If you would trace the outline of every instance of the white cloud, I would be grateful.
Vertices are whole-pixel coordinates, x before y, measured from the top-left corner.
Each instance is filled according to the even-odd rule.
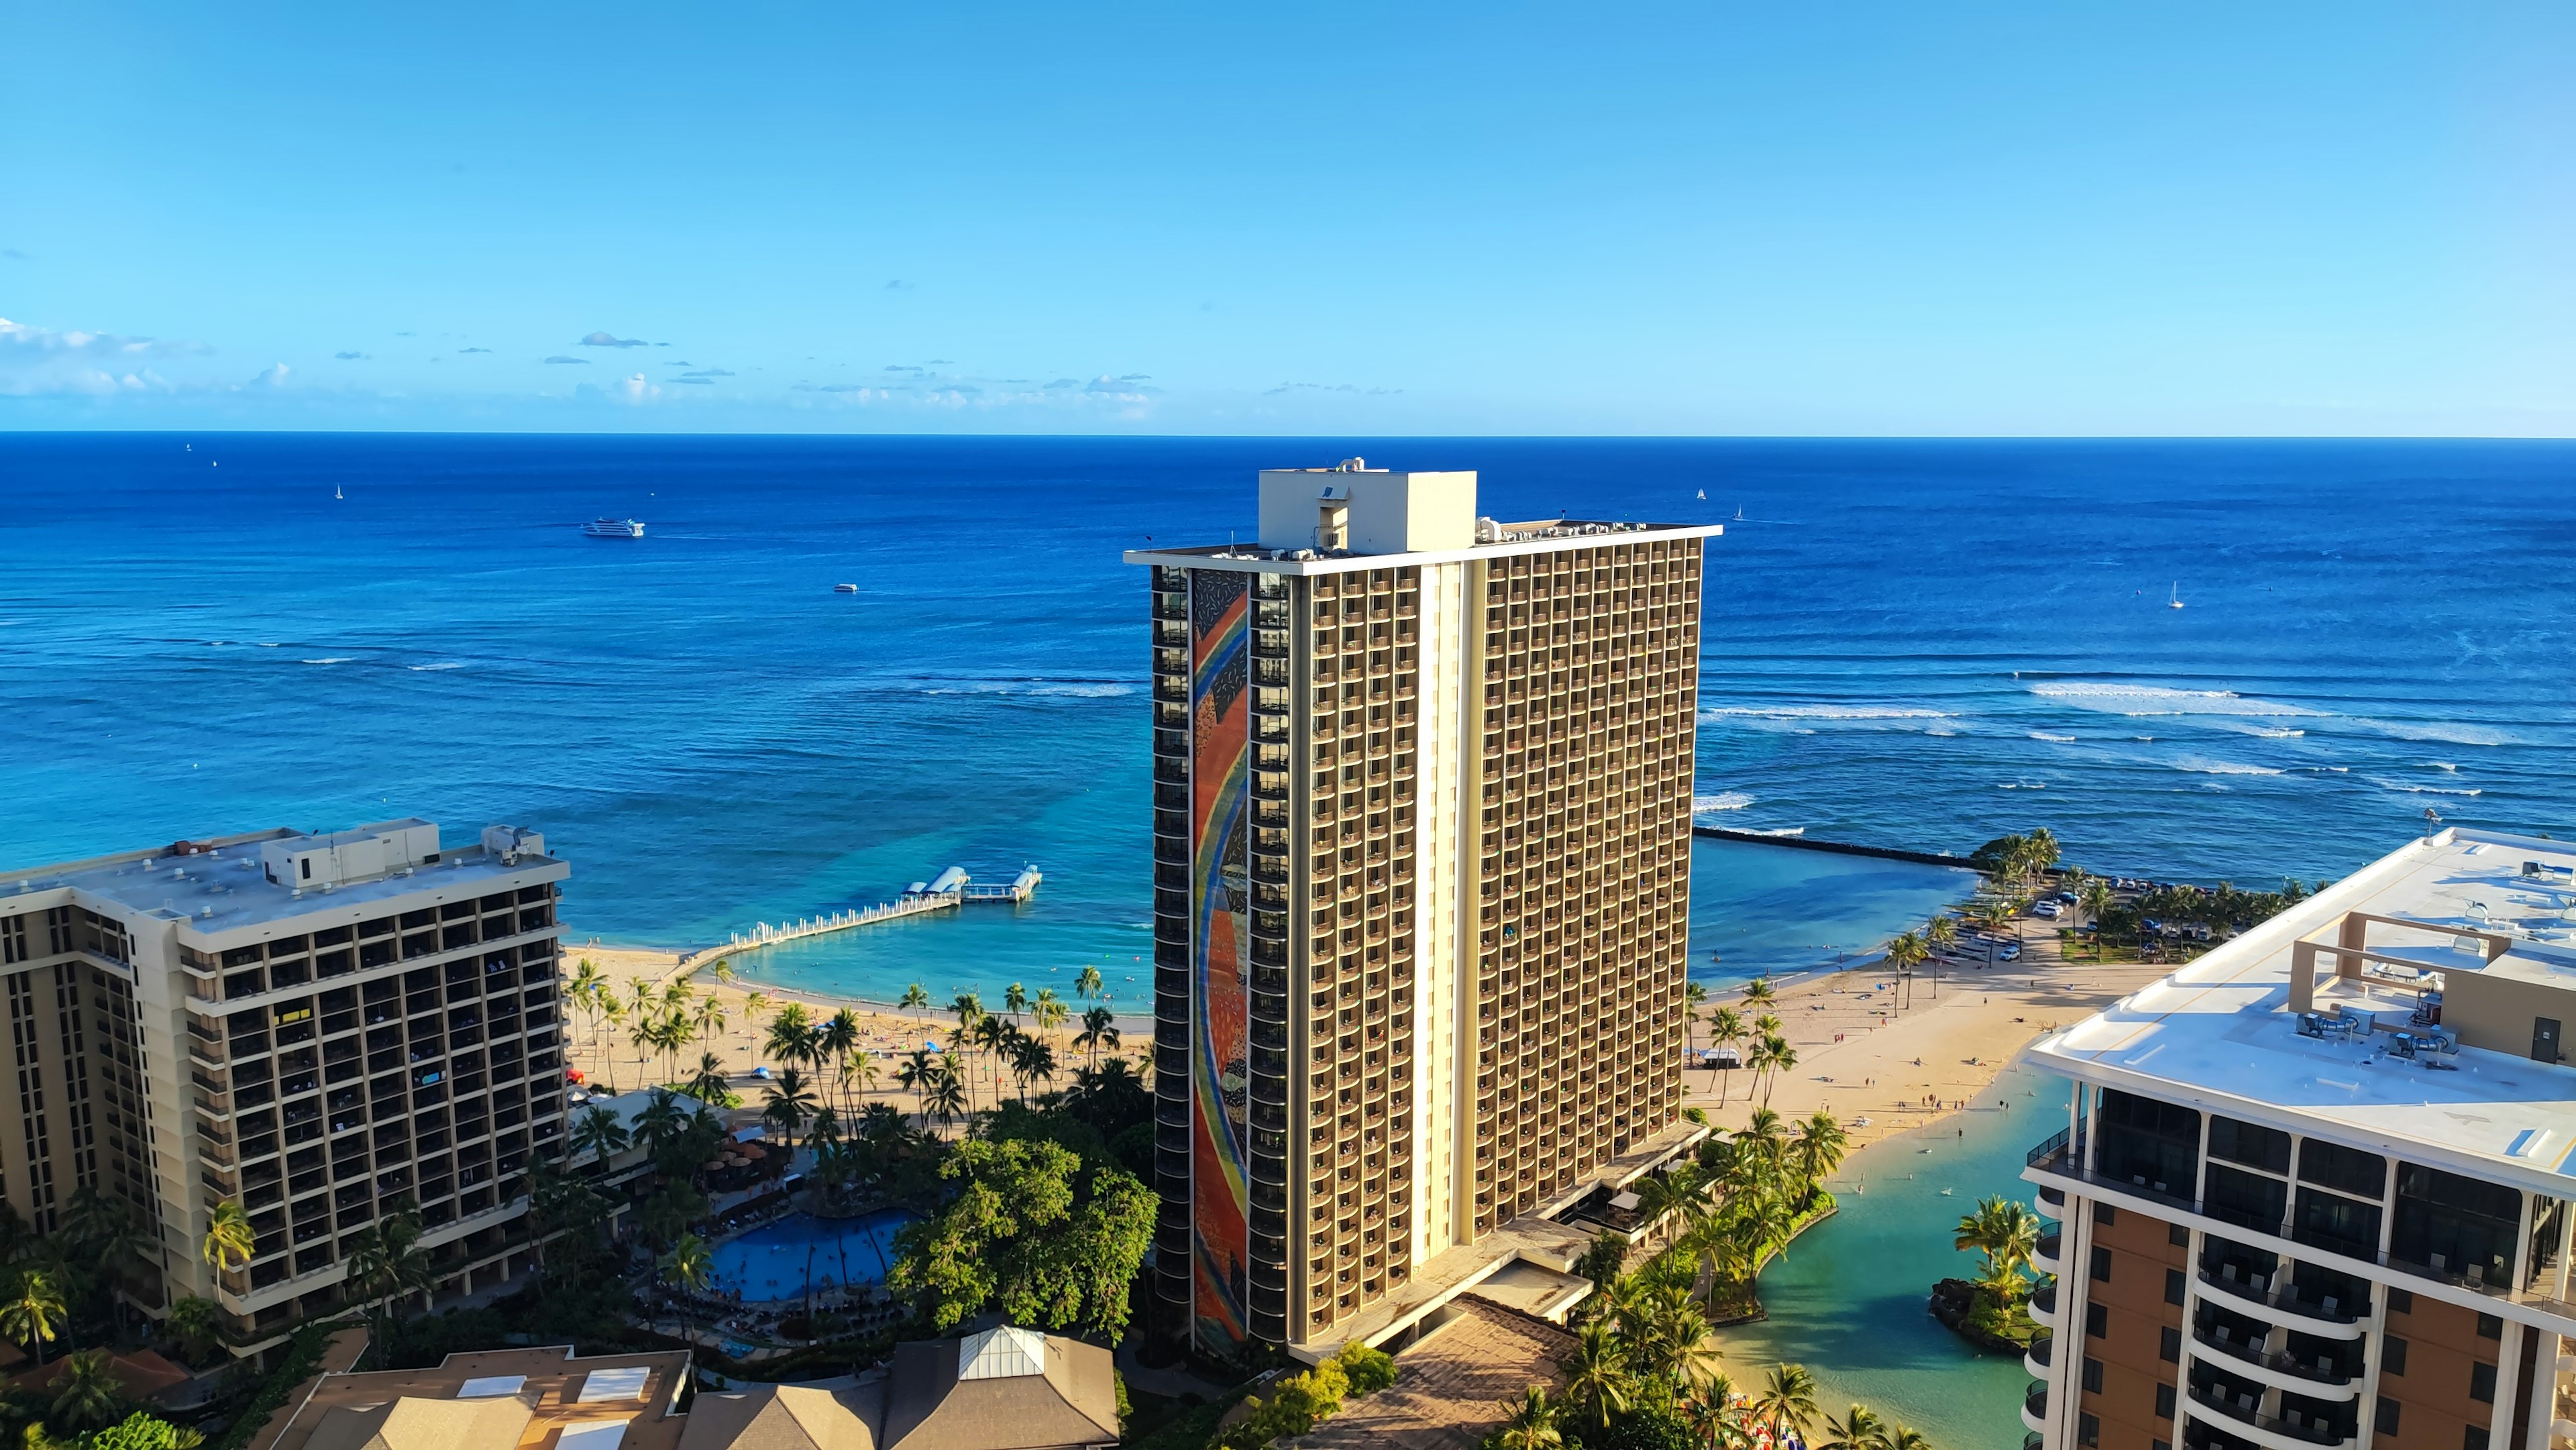
[[[639,405],[660,397],[662,393],[661,388],[651,382],[641,373],[636,373],[615,384],[611,396],[625,402]]]
[[[62,331],[0,318],[0,395],[25,396],[64,394],[100,396],[122,393],[174,391],[174,385],[151,368],[149,361],[204,353],[210,350],[199,344],[76,330]]]
[[[617,348],[621,349],[648,346],[647,342],[637,339],[623,339],[604,331],[595,331],[580,340],[580,345],[594,347]]]
[[[254,376],[251,382],[251,386],[270,387],[283,387],[291,371],[287,364],[278,362]]]

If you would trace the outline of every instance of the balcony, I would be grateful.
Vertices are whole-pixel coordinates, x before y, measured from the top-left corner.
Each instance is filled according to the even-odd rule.
[[[2034,1267],[2046,1273],[2055,1274],[2060,1272],[2059,1262],[2061,1257],[2062,1230],[2042,1234],[2037,1241],[2032,1262]]]
[[[2027,1348],[2025,1356],[2025,1368],[2033,1377],[2044,1381],[2048,1377],[2053,1351],[2054,1334],[2043,1334],[2034,1337]]]
[[[2032,1388],[2026,1395],[2021,1411],[2021,1418],[2027,1430],[2035,1434],[2044,1433],[2046,1425],[2048,1391],[2044,1384]]]
[[[2053,1331],[2059,1326],[2056,1306],[2059,1285],[2052,1283],[2042,1286],[2034,1292],[2026,1307],[2027,1312],[2034,1322]]]
[[[2292,1283],[2268,1290],[2249,1282],[2215,1275],[2205,1268],[2198,1271],[2199,1282],[2243,1302],[2261,1308],[2273,1322],[2314,1335],[2342,1339],[2359,1339],[2365,1331],[2354,1311],[2302,1296]]]
[[[2193,1339],[2200,1347],[2228,1357],[2242,1367],[2235,1372],[2275,1388],[2326,1400],[2352,1399],[2358,1392],[2347,1389],[2340,1395],[2332,1390],[2350,1386],[2353,1376],[2326,1358],[2307,1364],[2285,1353],[2268,1351],[2257,1345],[2215,1334],[2206,1328],[2194,1328]]]
[[[2257,1409],[2224,1400],[2202,1388],[2193,1388],[2188,1396],[2193,1415],[2208,1420],[2212,1427],[2274,1450],[2303,1450],[2312,1446],[2336,1447],[2353,1443],[2353,1436],[2322,1426],[2293,1422],[2260,1413]]]

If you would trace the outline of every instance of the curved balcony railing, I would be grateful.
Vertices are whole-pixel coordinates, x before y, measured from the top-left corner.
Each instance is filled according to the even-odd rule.
[[[2243,1341],[2220,1337],[2203,1328],[2194,1328],[2193,1339],[2201,1346],[2249,1364],[2324,1386],[2349,1386],[2354,1376],[2325,1358],[2312,1363],[2301,1361],[2285,1353],[2263,1350]]]
[[[2329,1307],[2321,1301],[2301,1295],[2294,1284],[2285,1284],[2267,1291],[2244,1281],[2223,1278],[2203,1269],[2197,1274],[2202,1284],[2269,1311],[2276,1317],[2293,1317],[2328,1327],[2322,1332],[2348,1338],[2359,1336],[2359,1315],[2339,1304]]]
[[[2350,1443],[2352,1436],[2326,1426],[2289,1421],[2232,1403],[2196,1387],[2190,1391],[2189,1398],[2196,1409],[2212,1412],[2271,1436],[2276,1436],[2305,1445],[2338,1446]]]

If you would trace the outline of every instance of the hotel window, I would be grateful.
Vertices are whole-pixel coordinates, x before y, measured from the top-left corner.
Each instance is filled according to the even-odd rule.
[[[2165,1299],[2169,1304],[2181,1305],[2185,1298],[2185,1277],[2180,1269],[2168,1268],[2166,1272]]]
[[[2088,1356],[2083,1359],[2082,1370],[2082,1389],[2088,1393],[2101,1393],[2103,1383],[2103,1366],[2099,1360]]]
[[[2098,1446],[2100,1429],[2099,1418],[2089,1413],[2079,1415],[2078,1436],[2079,1443],[2085,1446]]]
[[[2086,1305],[2086,1333],[2088,1337],[2107,1337],[2107,1311],[2104,1305],[2096,1303]]]
[[[2463,1450],[2489,1450],[2489,1433],[2486,1428],[2472,1425],[2464,1428]]]
[[[2092,1248],[2090,1258],[2090,1276],[2097,1281],[2108,1282],[2111,1277],[2111,1267],[2112,1263],[2110,1251],[2105,1247],[2097,1245]]]
[[[2405,1373],[2408,1345],[2408,1340],[2391,1336],[2383,1339],[2382,1354],[2382,1365],[2385,1373],[2402,1377]]]
[[[2175,1326],[2163,1326],[2160,1331],[2159,1357],[2164,1361],[2178,1363],[2181,1350],[2181,1330]]]
[[[2175,1387],[2169,1383],[2160,1383],[2156,1386],[2154,1414],[2158,1419],[2174,1419],[2176,1405]]]
[[[2377,1398],[2374,1424],[2376,1434],[2394,1435],[2399,1432],[2401,1414],[2400,1403],[2383,1395]]]
[[[2495,1396],[2497,1368],[2493,1363],[2477,1362],[2471,1365],[2469,1393],[2472,1399],[2485,1403],[2493,1403]]]

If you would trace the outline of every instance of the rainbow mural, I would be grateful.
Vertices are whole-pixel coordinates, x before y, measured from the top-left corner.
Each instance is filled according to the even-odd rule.
[[[1213,1351],[1228,1351],[1248,1338],[1248,913],[1249,895],[1246,811],[1248,788],[1248,624],[1250,576],[1231,572],[1192,571],[1192,889],[1193,935],[1192,1165],[1193,1315],[1200,1344]]]

